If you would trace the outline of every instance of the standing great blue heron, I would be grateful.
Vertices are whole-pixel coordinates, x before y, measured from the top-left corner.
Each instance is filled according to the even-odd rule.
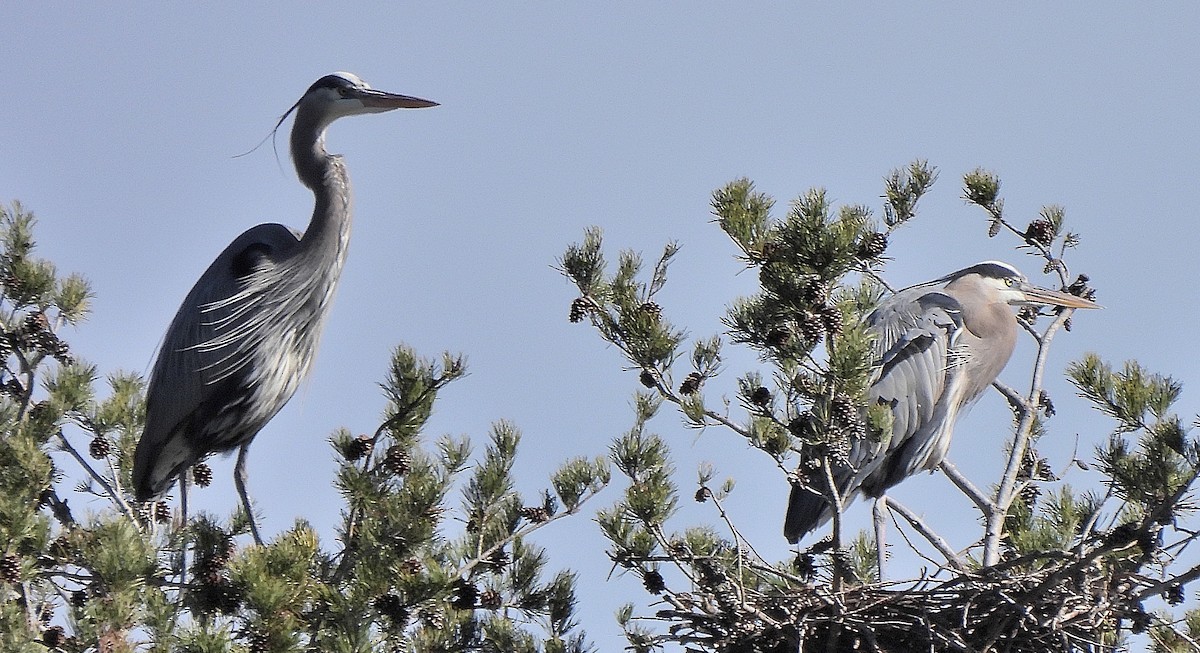
[[[849,456],[849,465],[834,468],[833,479],[845,507],[859,493],[879,500],[888,489],[920,471],[933,470],[942,462],[949,448],[954,424],[961,410],[977,399],[993,382],[1006,365],[1014,349],[1019,326],[1009,305],[1038,304],[1077,308],[1099,308],[1095,303],[1077,296],[1032,286],[1020,272],[1006,263],[984,262],[920,285],[901,290],[880,304],[867,318],[868,327],[875,335],[875,375],[868,391],[868,401],[890,407],[894,420],[890,439],[879,442],[866,438],[854,440]],[[822,495],[799,486],[792,487],[783,533],[791,544],[829,520],[834,508]]]
[[[235,484],[248,515],[255,540],[260,541],[245,486],[247,446],[263,426],[285,405],[309,370],[345,259],[351,225],[351,195],[348,175],[342,157],[328,154],[324,145],[325,130],[335,119],[352,115],[437,106],[433,101],[374,90],[354,74],[339,72],[319,78],[280,119],[275,128],[295,111],[290,148],[298,177],[315,195],[315,207],[307,230],[301,235],[280,224],[259,224],[240,235],[212,263],[185,298],[166,333],[150,378],[144,432],[137,446],[132,477],[138,501],[160,497],[183,472],[212,453],[240,449],[235,469]]]

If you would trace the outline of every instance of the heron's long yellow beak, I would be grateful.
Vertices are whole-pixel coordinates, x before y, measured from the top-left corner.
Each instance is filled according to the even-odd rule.
[[[1091,301],[1078,296],[1063,292],[1046,289],[1030,285],[1023,285],[1020,289],[1028,302],[1073,308],[1098,309],[1103,307]]]
[[[439,106],[439,103],[416,97],[390,93],[371,89],[358,89],[355,94],[365,107],[386,110],[402,108],[426,108]]]

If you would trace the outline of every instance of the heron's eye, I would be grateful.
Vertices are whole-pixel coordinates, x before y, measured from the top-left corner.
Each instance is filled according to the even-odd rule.
[[[351,93],[351,89],[347,87],[338,87],[338,93],[340,97],[345,98],[349,97]]]
[[[1012,278],[1007,278],[1006,277],[1005,282],[1008,287],[1014,287],[1018,284],[1017,283],[1016,279]]]

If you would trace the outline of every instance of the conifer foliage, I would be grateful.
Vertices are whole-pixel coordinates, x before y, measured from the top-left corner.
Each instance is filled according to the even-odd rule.
[[[667,442],[650,431],[650,420],[666,406],[673,407],[690,427],[720,430],[745,441],[779,470],[781,496],[791,484],[802,484],[840,505],[830,470],[843,464],[854,439],[890,437],[890,413],[865,401],[872,373],[871,340],[863,319],[892,288],[885,280],[886,254],[898,255],[898,229],[916,217],[918,202],[936,182],[937,170],[920,160],[885,177],[881,224],[867,205],[834,206],[823,189],[807,191],[776,218],[773,199],[742,178],[714,192],[711,212],[737,249],[737,257],[758,275],[759,292],[733,301],[724,318],[726,337],[698,338],[687,349],[683,330],[669,322],[670,305],[658,298],[678,246],[671,242],[646,276],[638,253],[621,251],[614,270],[607,267],[600,229],[591,229],[561,257],[560,268],[581,293],[572,305],[572,322],[588,321],[639,373],[632,429],[614,439],[610,456],[628,484],[623,497],[598,517],[615,564],[640,578],[658,609],[636,616],[632,603],[619,614],[632,650],[649,651],[671,644],[689,651],[1118,651],[1131,633],[1149,637],[1156,651],[1200,650],[1200,611],[1174,617],[1171,608],[1187,600],[1186,584],[1200,575],[1184,554],[1194,537],[1189,493],[1200,473],[1200,445],[1172,410],[1182,386],[1130,362],[1119,372],[1091,354],[1065,371],[1082,396],[1116,421],[1116,427],[1097,422],[1096,455],[1050,462],[1038,450],[1056,408],[1043,387],[1048,349],[1055,336],[1072,327],[1068,311],[1028,308],[1018,316],[1035,349],[1028,391],[995,384],[1012,409],[1013,423],[994,426],[998,435],[1007,432],[1004,469],[999,479],[967,479],[948,461],[941,470],[978,510],[981,531],[974,541],[950,542],[904,505],[888,501],[906,540],[930,566],[906,581],[879,583],[873,535],[846,533],[837,509],[828,538],[798,549],[789,561],[766,560],[724,506],[733,484],[715,485],[713,469],[701,468],[694,500],[709,505],[720,528],[676,524],[681,492]],[[1065,257],[1081,238],[1065,229],[1065,209],[1049,205],[1023,228],[1005,213],[997,175],[977,169],[963,176],[962,198],[985,213],[987,238],[1009,234],[1028,269],[1032,260],[1057,286],[1082,297],[1096,297],[1086,275],[1071,276]],[[756,351],[764,369],[745,371],[730,384],[723,379],[725,339]],[[743,411],[734,411],[722,391],[734,393]],[[1067,481],[1090,485],[1090,491],[1075,490]]]
[[[546,553],[530,539],[534,532],[575,513],[609,480],[606,460],[573,459],[554,472],[536,500],[523,497],[511,472],[522,435],[513,423],[496,423],[479,455],[466,437],[430,440],[423,432],[440,390],[467,372],[462,357],[447,355],[428,361],[405,346],[394,350],[382,388],[386,399],[383,422],[372,434],[335,433],[330,439],[341,466],[335,482],[346,500],[335,542],[323,542],[317,531],[303,519],[259,548],[248,541],[246,516],[193,515],[185,525],[171,502],[137,505],[130,490],[132,456],[144,417],[143,382],[136,374],[111,373],[105,391],[96,391],[100,374],[62,339],[62,327],[79,324],[88,314],[91,291],[80,275],[59,275],[51,263],[34,257],[33,216],[16,204],[0,209],[0,396],[0,649],[6,653],[176,651],[199,653],[458,651],[577,653],[591,649],[575,617],[575,577],[569,570],[551,572]],[[191,472],[198,487],[212,481],[211,469],[201,463]],[[72,509],[86,501],[86,515]]]

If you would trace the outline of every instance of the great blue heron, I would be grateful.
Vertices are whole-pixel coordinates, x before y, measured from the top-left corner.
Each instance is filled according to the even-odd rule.
[[[166,333],[151,375],[147,395],[145,428],[136,450],[132,475],[137,500],[146,501],[162,496],[183,472],[212,453],[240,449],[235,468],[235,484],[248,515],[255,540],[260,541],[245,486],[247,449],[251,440],[287,402],[309,370],[346,255],[351,226],[351,194],[347,170],[341,156],[328,154],[324,145],[326,128],[336,119],[352,115],[437,106],[436,102],[372,89],[356,75],[339,72],[319,78],[279,120],[276,129],[294,111],[291,151],[298,177],[314,194],[315,206],[309,226],[302,235],[280,224],[260,224],[239,235],[212,263],[185,298]]]
[[[920,471],[933,470],[942,462],[949,448],[954,424],[961,410],[977,399],[996,379],[1013,353],[1019,327],[1010,305],[1037,304],[1077,308],[1099,308],[1095,303],[1077,296],[1032,286],[1018,270],[1002,262],[983,262],[926,283],[903,289],[881,303],[865,320],[875,336],[875,375],[868,392],[868,401],[890,407],[894,420],[890,439],[878,442],[866,437],[853,441],[847,466],[836,466],[832,475],[844,508],[859,493],[879,500],[888,489]],[[798,485],[792,487],[783,533],[792,544],[831,518],[834,508],[823,495]]]

